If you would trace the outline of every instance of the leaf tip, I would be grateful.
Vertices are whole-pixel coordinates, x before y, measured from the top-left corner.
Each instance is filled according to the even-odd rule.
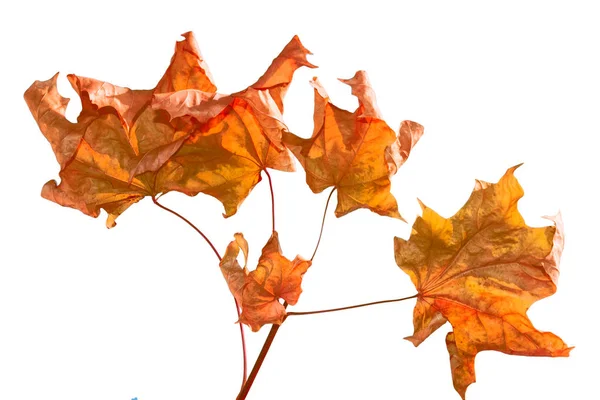
[[[300,66],[305,66],[311,68],[319,68],[307,60],[307,55],[313,55],[313,53],[304,46],[300,40],[299,35],[295,35],[290,41],[284,50],[289,49],[298,54],[296,56],[299,62]]]
[[[195,37],[192,31],[189,31],[182,33],[180,36],[184,38],[186,40],[195,40]]]
[[[406,241],[406,240],[397,236],[395,236],[394,239],[394,243],[398,242],[403,243],[407,242]]]
[[[111,229],[113,228],[117,225],[116,220],[117,215],[109,214],[107,217],[106,223],[106,227],[107,229]]]
[[[380,212],[379,210],[371,210],[382,216],[386,216],[397,219],[405,223],[407,223],[406,219],[404,219],[397,208],[397,206],[394,207]]]
[[[307,55],[313,55],[313,53],[304,46],[300,39],[296,33],[284,49],[284,51],[288,49],[294,49],[300,52],[302,61],[302,65],[311,68],[318,68],[317,66],[309,62],[306,58]]]
[[[520,163],[518,164],[513,166],[507,169],[505,176],[514,176],[514,172],[525,163]]]
[[[557,230],[562,232],[564,229],[564,225],[561,211],[560,210],[554,215],[546,215],[541,217],[545,219],[546,219],[554,223],[554,224],[557,228]]]
[[[338,78],[338,80],[350,86],[361,85],[365,85],[370,86],[370,84],[367,72],[364,70],[357,70],[353,77],[345,79],[341,78]]]
[[[71,73],[66,75],[67,79],[73,88],[73,89],[79,93],[80,89],[80,81],[78,76],[74,74]]]
[[[475,183],[473,191],[476,191],[483,190],[488,187],[492,185],[492,184],[486,181],[475,179]]]
[[[42,189],[40,194],[42,198],[52,201],[56,202],[54,195],[54,191],[57,190],[57,181],[53,179],[45,183]]]
[[[575,347],[576,346],[572,346],[564,349],[555,355],[557,357],[569,357],[570,355],[571,349],[572,351]]]
[[[50,79],[42,81],[38,80],[34,81],[24,93],[23,97],[36,121],[39,125],[38,118],[40,117],[39,110],[40,106],[45,105],[64,115],[64,113],[69,102],[69,98],[65,98],[58,93],[57,83],[60,72],[56,72]]]
[[[408,337],[404,337],[403,339],[408,341],[412,343],[415,346],[413,347],[417,347],[424,341],[422,340],[418,339],[413,336],[406,336]]]
[[[317,94],[324,99],[329,99],[329,97],[325,89],[320,82],[318,78],[319,77],[314,76],[309,82],[315,91],[315,94]]]
[[[183,39],[176,42],[176,51],[180,50],[184,50],[190,51],[196,56],[200,58],[200,54],[196,38],[192,31],[187,31],[180,35]]]

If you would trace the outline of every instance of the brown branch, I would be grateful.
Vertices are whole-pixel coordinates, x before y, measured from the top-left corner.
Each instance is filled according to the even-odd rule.
[[[321,310],[316,311],[298,312],[288,312],[286,316],[293,316],[306,315],[326,313],[346,310],[363,307],[374,305],[387,303],[398,302],[415,298],[419,295],[417,294],[411,296],[397,299],[385,300],[367,303],[356,305],[337,308]]]
[[[277,324],[273,324],[265,341],[261,350],[249,375],[246,383],[236,398],[236,400],[245,400],[262,365],[270,348],[275,337],[281,325]],[[287,308],[287,302],[284,302],[284,307]]]

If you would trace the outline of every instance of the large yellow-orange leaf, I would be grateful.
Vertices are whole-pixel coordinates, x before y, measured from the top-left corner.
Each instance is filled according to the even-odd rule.
[[[555,293],[558,276],[558,265],[563,245],[562,223],[559,216],[552,218],[553,226],[533,228],[526,225],[517,208],[517,202],[524,192],[513,174],[517,167],[513,167],[495,184],[478,181],[472,194],[464,206],[451,218],[444,218],[423,205],[423,216],[416,219],[409,241],[395,237],[395,258],[400,268],[409,275],[418,292],[418,299],[414,311],[414,334],[406,338],[417,346],[448,320],[454,329],[446,338],[455,388],[464,400],[467,387],[475,381],[474,359],[477,353],[486,350],[494,350],[509,354],[537,356],[568,356],[570,349],[557,335],[535,329],[526,314],[532,303]]]
[[[239,206],[261,179],[261,171],[270,168],[285,171],[294,171],[294,165],[288,150],[281,143],[282,133],[286,128],[282,118],[283,107],[282,99],[296,69],[302,66],[315,67],[305,59],[309,52],[302,45],[298,38],[294,37],[276,58],[263,76],[254,84],[242,91],[229,95],[221,95],[193,89],[154,95],[154,110],[165,110],[174,118],[193,118],[197,123],[196,130],[158,173],[157,186],[165,190],[177,190],[193,196],[200,192],[211,195],[223,203],[225,210],[224,216],[228,217],[236,213]]]
[[[330,102],[327,94],[315,77],[312,83],[315,93],[314,128],[313,136],[308,140],[289,133],[284,133],[284,141],[306,170],[306,181],[313,192],[318,193],[331,186],[336,187],[338,203],[335,213],[338,218],[359,208],[367,208],[381,215],[400,218],[395,197],[390,193],[391,183],[390,178],[407,158],[411,150],[423,133],[423,127],[415,122],[403,120],[398,137],[382,119],[375,100],[375,94],[364,71],[358,71],[353,78],[341,81],[348,84],[359,101],[359,108],[353,113],[338,108]]]
[[[280,301],[283,300],[292,305],[296,304],[302,291],[301,284],[303,275],[311,265],[311,261],[305,260],[297,256],[292,262],[282,255],[277,232],[273,232],[272,236],[264,247],[256,269],[252,271],[240,266],[237,258],[241,249],[247,261],[248,245],[242,234],[238,233],[228,247],[220,264],[220,268],[231,291],[242,308],[242,313],[239,322],[249,325],[253,331],[258,331],[264,324],[281,324],[284,320],[286,315],[285,308]]]

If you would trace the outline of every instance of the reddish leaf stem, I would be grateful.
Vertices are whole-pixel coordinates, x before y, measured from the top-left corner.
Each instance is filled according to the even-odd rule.
[[[298,312],[288,312],[286,316],[292,316],[317,314],[324,313],[340,311],[363,307],[374,305],[394,302],[398,302],[415,298],[419,295],[417,294],[411,296],[397,299],[385,300],[367,303],[356,305],[337,308],[321,310],[316,311]]]
[[[264,171],[267,177],[269,185],[271,197],[271,203],[272,223],[272,230],[274,233],[275,229],[275,203],[273,186],[271,177],[267,169],[265,167]]]
[[[240,330],[240,334],[243,356],[243,375],[242,379],[241,390],[246,385],[247,377],[247,353],[244,328],[242,323],[239,323]],[[241,309],[237,300],[234,298],[238,319],[238,321],[241,317]]]
[[[325,207],[323,214],[322,222],[321,226],[318,240],[315,249],[311,258],[310,257],[311,262],[314,258],[316,254],[320,244],[324,228],[327,210],[332,196],[336,188],[334,187],[331,191],[327,199]]]
[[[202,237],[207,243],[211,248],[219,260],[219,263],[222,258],[216,248],[213,244],[204,233],[197,228],[194,224],[184,217],[175,211],[161,204],[157,200],[153,195],[152,199],[155,204],[162,209],[167,211],[176,216],[185,222],[194,229],[197,233],[201,235]]]
[[[173,210],[163,205],[158,202],[156,197],[152,195],[152,200],[157,206],[170,213],[176,216],[185,222],[197,232],[207,243],[209,245],[220,262],[222,258],[217,249],[204,233],[191,222],[180,214]],[[242,324],[239,324],[240,328],[240,332],[243,356],[243,369],[242,388],[245,386],[247,378],[247,353],[246,346],[244,329]],[[240,318],[241,314],[241,310],[239,305],[236,299],[234,298],[238,319]]]

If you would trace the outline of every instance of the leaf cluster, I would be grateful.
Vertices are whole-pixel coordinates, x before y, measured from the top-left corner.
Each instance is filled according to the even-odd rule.
[[[403,121],[397,133],[387,125],[378,109],[375,94],[364,70],[341,82],[348,85],[360,104],[353,113],[335,106],[316,77],[311,83],[314,89],[314,132],[308,139],[288,131],[283,119],[285,94],[296,70],[301,67],[316,68],[306,59],[310,53],[295,36],[256,82],[233,94],[219,94],[191,32],[177,45],[169,66],[153,90],[135,90],[72,74],[67,77],[81,99],[82,110],[75,124],[64,117],[68,101],[57,92],[57,75],[46,81],[35,81],[25,93],[25,99],[38,126],[51,145],[60,166],[60,183],[52,180],[43,186],[42,197],[96,218],[102,209],[108,214],[106,227],[115,227],[118,216],[147,195],[154,200],[172,190],[192,196],[202,193],[215,197],[223,204],[225,217],[233,216],[267,170],[294,171],[293,155],[305,169],[308,187],[317,194],[330,187],[337,195],[336,217],[340,217],[363,207],[380,215],[402,219],[391,190],[391,178],[406,161],[425,129],[413,121]],[[540,356],[567,356],[571,349],[556,335],[536,330],[525,314],[533,302],[555,293],[563,236],[560,216],[551,218],[553,225],[542,228],[527,227],[516,206],[523,192],[514,175],[514,166],[495,184],[478,181],[468,202],[453,217],[445,219],[423,204],[423,214],[415,221],[410,239],[395,238],[394,249],[397,265],[410,277],[417,291],[413,320],[415,332],[408,339],[417,346],[447,321],[453,326],[446,339],[455,389],[464,398],[468,386],[475,381],[474,358],[479,351],[494,350],[510,354]],[[221,271],[241,311],[239,321],[256,331],[266,324],[282,324],[289,315],[285,306],[296,304],[300,296],[303,276],[313,262],[298,256],[291,260],[282,254],[274,221],[272,236],[264,246],[257,267],[250,271],[246,264],[249,246],[241,232],[235,235],[222,257],[215,248]],[[240,252],[244,255],[244,266],[238,261]]]

